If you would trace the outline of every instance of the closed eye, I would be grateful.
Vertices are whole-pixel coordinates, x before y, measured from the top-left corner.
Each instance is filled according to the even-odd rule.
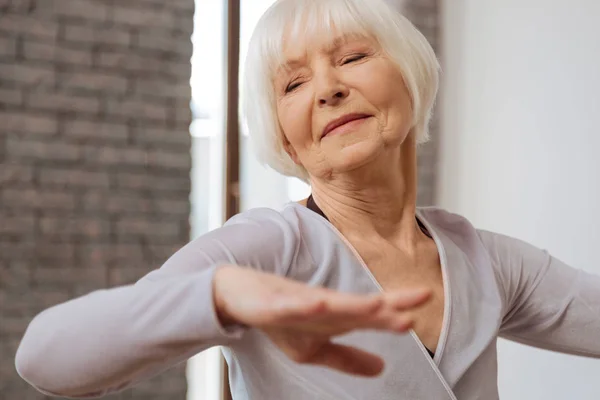
[[[357,54],[352,56],[351,56],[343,60],[342,65],[343,65],[358,61],[366,57],[366,55],[364,54]]]
[[[300,81],[294,81],[296,82],[292,82],[285,88],[285,92],[286,94],[291,92],[298,88],[298,87],[302,85],[302,82]]]

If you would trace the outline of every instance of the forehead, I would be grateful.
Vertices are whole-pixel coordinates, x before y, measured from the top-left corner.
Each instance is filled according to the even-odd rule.
[[[263,54],[271,72],[277,72],[287,61],[300,58],[311,52],[317,51],[332,51],[351,40],[378,37],[375,33],[377,29],[364,7],[352,7],[352,0],[320,0],[316,1],[280,0],[264,17],[262,24],[261,47],[265,50]]]

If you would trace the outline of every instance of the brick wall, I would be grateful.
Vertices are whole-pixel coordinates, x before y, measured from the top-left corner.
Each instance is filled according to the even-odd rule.
[[[437,153],[439,133],[439,117],[437,109],[433,116],[430,127],[430,131],[431,141],[420,147],[418,155],[418,180],[419,184],[417,201],[419,205],[434,205],[436,200],[435,196],[436,174]],[[401,9],[403,13],[423,34],[428,39],[439,58],[440,30],[440,11],[439,0],[388,0],[394,3]]]
[[[157,266],[189,239],[190,146],[189,123],[191,34],[193,25],[193,0],[0,0],[0,399],[29,400],[46,398],[26,385],[14,372],[14,354],[26,325],[35,314],[49,306],[95,289],[131,282]],[[112,399],[184,399],[186,387],[183,366]]]

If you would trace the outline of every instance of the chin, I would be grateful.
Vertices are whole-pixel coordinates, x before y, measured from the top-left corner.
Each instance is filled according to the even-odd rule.
[[[381,154],[385,148],[382,140],[374,140],[364,140],[356,141],[353,143],[346,144],[329,157],[332,170],[338,173],[348,172],[362,167],[377,159]]]

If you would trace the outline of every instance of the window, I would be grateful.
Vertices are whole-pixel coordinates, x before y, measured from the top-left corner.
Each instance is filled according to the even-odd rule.
[[[225,103],[225,79],[226,29],[225,0],[196,0],[195,25],[192,41],[194,46],[192,61],[192,107],[193,121],[191,125],[193,169],[191,175],[192,183],[191,206],[192,239],[222,225],[223,206]],[[247,134],[243,131],[240,143],[241,211],[256,207],[268,207],[279,208],[288,201],[300,199],[308,195],[308,187],[301,180],[285,177],[259,164],[250,151]],[[214,347],[194,357],[188,363],[188,400],[220,400],[222,373],[220,366],[220,350]],[[244,60],[251,34],[259,18],[275,0],[241,0],[240,60]]]

